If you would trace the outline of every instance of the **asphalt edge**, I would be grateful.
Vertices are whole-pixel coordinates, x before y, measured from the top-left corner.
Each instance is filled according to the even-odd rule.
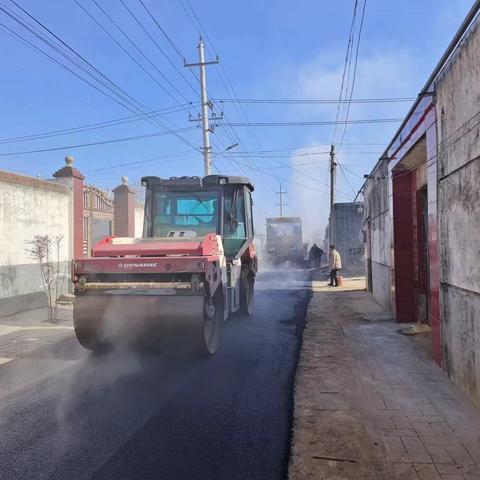
[[[306,324],[308,311],[313,294],[313,284],[314,276],[312,271],[307,271],[307,276],[306,281],[310,283],[310,287],[306,290],[307,298],[304,304],[296,307],[295,316],[299,321],[296,325],[295,329],[296,343],[296,351],[292,369],[288,383],[289,387],[288,396],[289,402],[288,425],[288,432],[283,464],[281,469],[282,471],[282,478],[288,480],[289,476],[289,471],[291,460],[291,450],[294,431],[294,417],[297,370],[301,355],[303,343],[303,335]]]

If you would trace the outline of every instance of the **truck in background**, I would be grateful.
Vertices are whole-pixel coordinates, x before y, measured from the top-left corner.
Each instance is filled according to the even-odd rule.
[[[272,217],[266,219],[266,237],[265,252],[267,260],[271,263],[276,264],[289,262],[303,266],[306,254],[302,239],[302,221],[300,217]]]

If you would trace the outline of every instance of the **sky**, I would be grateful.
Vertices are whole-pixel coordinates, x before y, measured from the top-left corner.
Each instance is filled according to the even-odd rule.
[[[184,62],[198,62],[197,46],[200,32],[205,36],[207,61],[218,54],[221,64],[207,66],[207,88],[213,107],[210,113],[220,116],[212,136],[214,172],[248,175],[255,186],[255,222],[259,231],[264,231],[264,217],[278,215],[278,189],[286,190],[286,215],[302,215],[307,238],[324,231],[328,216],[328,152],[335,137],[339,164],[336,197],[339,202],[352,201],[368,173],[391,139],[400,122],[347,126],[342,143],[332,125],[256,126],[258,122],[303,122],[334,121],[338,105],[239,103],[231,99],[338,99],[353,9],[355,0],[298,0],[189,1],[199,25],[185,0],[143,0],[146,10],[140,0],[53,0],[45,3],[32,0],[6,0],[0,4],[0,59],[2,63],[0,114],[0,169],[48,179],[63,164],[65,155],[73,155],[76,167],[85,175],[87,183],[112,190],[124,175],[136,186],[143,175],[170,176],[203,175],[203,160],[199,150],[203,136],[198,126],[199,84],[194,72],[184,66]],[[353,93],[353,99],[409,98],[399,103],[351,104],[349,120],[403,118],[467,13],[474,0],[367,0]],[[60,131],[115,120],[120,120],[109,126],[65,133]],[[43,42],[35,33],[37,29],[47,35],[50,43]],[[58,132],[45,138],[23,138],[48,132]],[[59,53],[67,47],[72,62]],[[42,23],[57,39],[40,27],[32,18]],[[155,118],[145,112],[159,111]],[[121,103],[111,89],[123,97]],[[26,28],[13,19],[28,23]],[[363,0],[359,0],[359,20]],[[226,147],[239,144],[226,152]]]

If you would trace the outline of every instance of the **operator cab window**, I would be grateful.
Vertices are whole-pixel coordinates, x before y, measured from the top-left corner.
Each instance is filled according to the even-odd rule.
[[[234,191],[232,190],[225,193],[224,222],[224,236],[227,238],[245,239],[247,236],[246,232],[245,213],[245,202],[243,190]]]
[[[181,233],[186,231],[193,232],[197,236],[202,237],[209,233],[218,233],[219,229],[219,197],[217,191],[176,192],[161,190],[156,192],[150,197],[152,200],[152,224],[150,230],[152,237],[162,237],[173,236],[171,232],[178,232],[178,236],[182,237]]]
[[[224,247],[227,258],[235,258],[247,239],[247,234],[245,198],[243,189],[232,189],[225,192],[223,225]]]

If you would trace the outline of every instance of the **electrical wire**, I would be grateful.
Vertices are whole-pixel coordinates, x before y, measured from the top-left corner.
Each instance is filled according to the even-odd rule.
[[[180,2],[191,23],[201,36],[203,35],[214,51],[215,56],[218,58],[219,56],[207,32],[201,23],[195,11],[188,0],[184,2]],[[227,93],[233,101],[233,96],[238,100],[238,96],[225,68],[221,62],[220,66],[226,78],[226,82],[220,72],[218,65],[216,70],[223,85]],[[249,121],[241,104],[237,103],[234,103],[235,108],[241,115],[248,125]],[[231,128],[231,133],[244,151],[246,150],[240,138],[233,128]],[[253,129],[249,128],[249,133],[260,150],[262,149],[257,137]],[[263,182],[274,195],[275,191],[269,183],[264,179]],[[254,159],[250,159],[254,169],[256,165]],[[188,7],[188,10],[185,6],[185,3]],[[224,115],[225,120],[227,120],[226,116]],[[195,21],[192,18],[192,14],[195,20]],[[198,27],[195,23],[196,20]]]
[[[364,0],[361,18],[360,23],[358,36],[355,57],[353,74],[352,81],[349,98],[346,111],[345,120],[348,121],[350,111],[351,101],[353,94],[355,85],[357,68],[359,54],[359,50],[363,28],[365,15],[366,6],[367,0]],[[345,137],[347,127],[347,123],[345,123],[339,145],[338,151],[341,149],[342,143]]]
[[[301,145],[281,148],[273,149],[253,150],[248,151],[249,154],[258,154],[263,152],[267,154],[269,153],[282,152],[294,150],[308,149],[313,148],[330,147],[330,144],[308,144],[306,145]],[[344,145],[353,146],[384,146],[386,143],[344,143]],[[353,152],[349,151],[343,153],[380,153],[378,152]],[[328,154],[330,154],[330,150],[328,150]]]
[[[316,160],[316,162],[323,161],[329,161],[330,152],[308,152],[310,153],[291,154],[287,155],[281,154],[267,154],[263,155],[259,154],[253,154],[249,153],[250,158],[268,159],[287,158],[295,158],[313,156],[317,156],[324,155],[328,158],[320,158]],[[367,154],[378,155],[379,152],[347,152],[356,155],[364,154],[363,155]],[[226,153],[227,158],[231,158],[244,157],[240,155],[233,153],[232,154]]]
[[[353,39],[356,19],[356,15],[358,4],[358,0],[355,0],[350,29],[347,45],[346,53],[345,57],[340,89],[338,104],[335,121],[338,122],[340,118],[340,114],[343,97],[343,94],[345,86],[345,79],[349,65],[349,58],[351,58],[351,47],[353,43]],[[334,125],[331,144],[333,145],[335,142],[338,127],[336,123]]]
[[[349,186],[353,193],[353,197],[355,197],[357,192],[356,191],[352,185],[350,181],[347,176],[343,166],[337,159],[337,163],[340,168],[340,170],[348,186]]]
[[[342,161],[342,167],[345,171],[350,173],[350,174],[359,178],[363,180],[364,179],[363,175],[361,175],[346,167],[344,163]]]
[[[400,123],[404,118],[384,118],[382,119],[362,119],[352,120],[330,121],[303,121],[281,122],[251,122],[247,123],[241,122],[220,122],[218,126],[223,126],[227,125],[233,127],[285,127],[310,126],[346,125],[344,124],[353,125],[374,124],[393,123]]]
[[[79,0],[73,0],[77,5],[120,49],[143,71],[169,96],[176,102],[178,102],[177,98],[158,81],[131,53],[104,27],[90,11],[87,10],[85,6],[81,4]],[[158,70],[154,64],[149,60],[132,40],[127,36],[127,38],[138,50],[154,67],[160,74],[165,81],[183,98],[188,101],[185,97],[170,81],[162,72]],[[96,5],[103,13],[103,9],[97,3]],[[114,22],[111,18],[110,21]]]
[[[41,22],[15,2],[15,0],[9,0],[15,5],[39,26],[53,37],[53,41],[35,28],[28,24],[24,20],[11,10],[0,4],[0,9],[13,20],[78,68],[100,85],[107,89],[108,93],[102,89],[95,85],[94,88],[120,105],[133,113],[150,113],[149,109],[136,100],[107,76]],[[91,86],[94,86],[90,81],[50,55],[31,42],[9,28],[5,25],[1,24],[5,29],[31,47],[45,55],[53,61],[87,83]],[[149,118],[148,121],[160,128],[167,131],[175,136],[184,143],[193,146],[189,141],[179,135],[165,124],[156,118]]]
[[[7,14],[13,20],[17,23],[22,26],[37,38],[47,44],[47,45],[83,71],[93,79],[105,87],[119,98],[131,105],[136,106],[132,101],[132,97],[130,96],[97,68],[59,37],[50,29],[19,5],[13,0],[9,0],[15,5],[32,20],[56,40],[57,44],[36,29],[27,24],[24,20],[12,11],[6,8],[5,5],[0,6],[0,10]]]
[[[55,151],[68,149],[89,147],[93,146],[130,141],[149,138],[168,135],[172,132],[161,131],[153,133],[139,135],[127,137],[123,137],[101,141],[87,143],[53,147],[41,149],[9,152],[0,152],[0,156],[15,156],[22,155]],[[177,133],[195,130],[197,127],[185,127],[174,132]]]
[[[480,111],[479,111],[468,119],[459,127],[446,137],[442,141],[431,147],[431,149],[427,151],[425,156],[427,160],[425,167],[428,168],[438,162],[438,157],[447,152],[449,148],[456,144],[460,140],[471,133],[475,128],[480,126]],[[395,180],[405,175],[410,175],[417,168],[404,168],[400,171],[394,171],[393,173]],[[462,130],[475,119],[479,119],[477,122],[472,125],[462,134],[456,138],[451,138],[453,137]],[[385,157],[386,160],[393,160],[389,157]],[[361,189],[357,194],[363,193]]]
[[[245,98],[238,99],[224,98],[211,99],[215,102],[230,103],[255,104],[345,104],[350,103],[359,104],[396,103],[409,102],[413,101],[417,97],[392,97],[390,98],[368,98],[348,99],[350,100],[344,99],[261,99],[255,98],[251,99]]]
[[[160,25],[156,18],[151,12],[142,0],[138,0],[149,16],[156,25],[157,27],[165,37],[172,47],[176,52],[180,58],[184,61],[185,57],[170,37],[166,32],[164,28]]]
[[[130,15],[135,21],[145,34],[153,43],[168,62],[171,66],[177,73],[188,85],[196,94],[197,91],[186,78],[183,74],[177,67],[170,58],[153,37],[143,24],[133,12],[126,4],[124,0],[120,0],[121,3]]]
[[[186,110],[187,105],[179,107],[168,107],[164,109],[155,110],[150,114],[138,114],[103,122],[98,122],[65,129],[61,129],[21,136],[0,139],[0,144],[17,143],[21,142],[48,138],[75,133],[80,133],[126,124],[143,120],[145,117],[170,114]]]
[[[114,163],[107,167],[103,167],[98,169],[89,170],[85,172],[88,178],[96,178],[104,176],[111,176],[112,171],[127,167],[144,165],[148,163],[160,164],[162,165],[177,162],[180,160],[184,160],[194,158],[193,150],[185,150],[187,151],[159,155],[142,160],[120,163],[121,164]]]

